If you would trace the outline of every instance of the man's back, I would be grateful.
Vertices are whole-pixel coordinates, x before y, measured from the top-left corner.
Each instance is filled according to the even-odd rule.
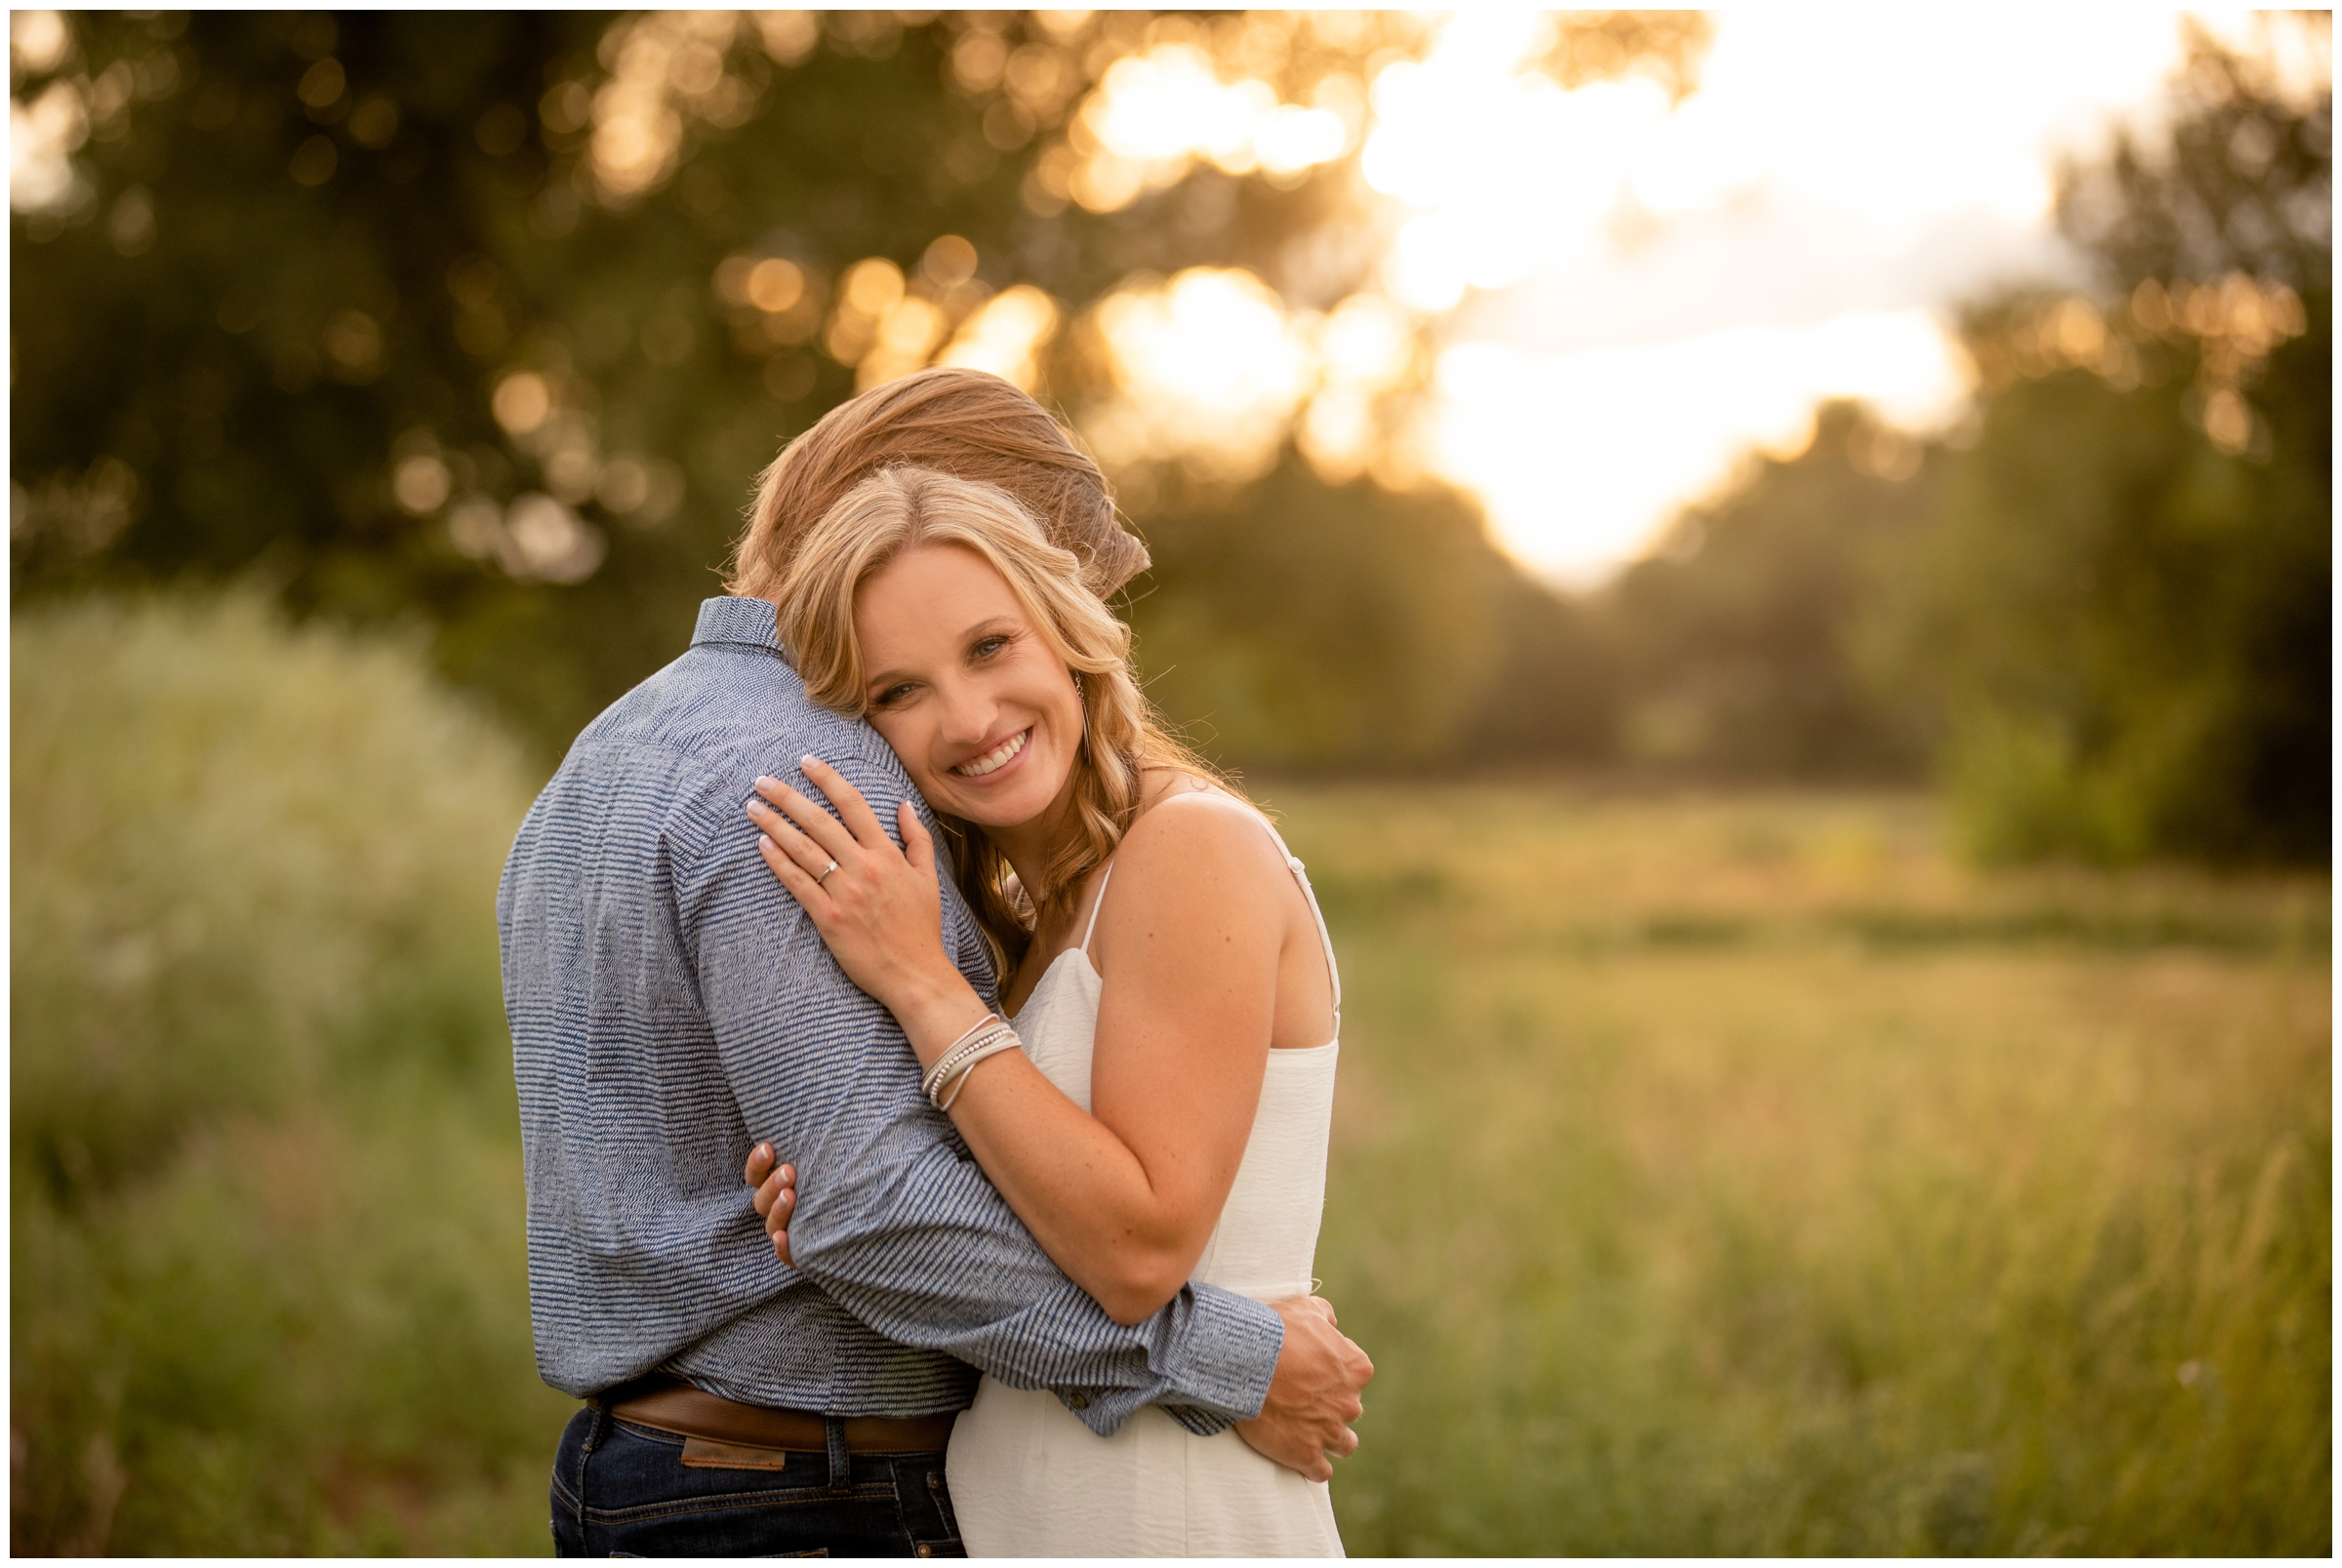
[[[758,600],[712,601],[692,649],[605,712],[582,735],[522,825],[498,899],[530,1192],[531,1289],[541,1371],[551,1385],[583,1396],[682,1356],[699,1382],[753,1403],[910,1414],[960,1408],[974,1380],[962,1362],[887,1342],[773,1256],[739,1177],[747,1148],[778,1129],[747,1127],[704,996],[700,964],[707,921],[764,924],[768,934],[730,933],[771,960],[788,1005],[768,1019],[765,1059],[736,1064],[754,1081],[791,1074],[767,1089],[845,1101],[887,1050],[874,1007],[827,959],[818,938],[778,884],[728,887],[710,852],[728,838],[752,846],[756,831],[740,811],[757,773],[792,773],[798,756],[815,751],[900,798],[909,791],[891,756],[867,728],[809,704],[793,672],[761,642],[724,641],[770,628],[770,608]],[[960,907],[946,911],[963,967],[981,988],[989,985],[981,943]]]

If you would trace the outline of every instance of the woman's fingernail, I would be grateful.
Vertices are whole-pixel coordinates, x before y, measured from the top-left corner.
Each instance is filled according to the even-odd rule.
[[[785,1187],[778,1195],[776,1199],[776,1205],[781,1206],[793,1204],[793,1190]]]
[[[821,759],[809,753],[800,758],[800,768],[819,766],[824,766]]]
[[[754,782],[757,787],[777,786],[779,782],[770,776],[759,775]]]

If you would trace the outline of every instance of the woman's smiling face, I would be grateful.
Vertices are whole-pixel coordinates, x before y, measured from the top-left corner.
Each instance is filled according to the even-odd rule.
[[[981,556],[955,544],[911,546],[865,581],[855,595],[854,622],[867,677],[868,718],[901,759],[915,785],[936,810],[989,828],[1011,828],[1051,815],[1070,795],[1083,726],[1082,707],[1070,671],[1000,574]]]

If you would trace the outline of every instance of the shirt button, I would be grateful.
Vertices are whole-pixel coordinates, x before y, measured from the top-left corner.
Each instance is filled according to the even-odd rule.
[[[1088,1407],[1089,1401],[1087,1393],[1075,1392],[1069,1396],[1068,1402],[1070,1408],[1077,1410],[1083,1410]]]

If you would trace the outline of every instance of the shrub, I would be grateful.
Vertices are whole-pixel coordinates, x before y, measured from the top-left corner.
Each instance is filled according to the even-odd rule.
[[[17,1551],[229,1552],[513,1547],[542,1517],[542,1468],[564,1403],[535,1381],[528,1343],[518,1146],[496,969],[493,886],[530,783],[515,747],[426,675],[417,647],[283,625],[252,596],[80,602],[18,615],[13,649],[13,1408],[17,1448],[12,1541]]]

